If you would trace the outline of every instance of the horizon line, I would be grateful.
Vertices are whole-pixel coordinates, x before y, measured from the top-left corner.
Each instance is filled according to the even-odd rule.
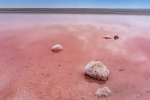
[[[0,8],[0,13],[66,13],[67,15],[67,13],[71,14],[69,13],[74,14],[122,14],[137,15],[150,15],[150,9],[143,9],[139,8],[141,9],[125,8],[126,9],[122,8],[118,9],[119,8]]]

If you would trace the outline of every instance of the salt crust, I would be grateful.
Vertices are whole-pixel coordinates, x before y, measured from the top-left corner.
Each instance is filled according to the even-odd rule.
[[[91,77],[95,78],[99,80],[107,80],[109,72],[109,71],[106,67],[106,66],[101,63],[103,62],[97,61],[93,61],[89,62],[85,68],[85,74],[89,75]]]
[[[95,95],[98,97],[102,97],[100,98],[104,97],[107,97],[111,95],[111,90],[107,87],[102,87],[104,88],[99,88],[95,93]]]
[[[57,44],[52,47],[52,51],[60,51],[64,48],[59,44]]]

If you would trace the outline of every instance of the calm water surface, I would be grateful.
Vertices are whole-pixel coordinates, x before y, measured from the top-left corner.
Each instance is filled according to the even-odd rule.
[[[140,16],[106,15],[92,15],[50,14],[0,14],[0,100],[96,100],[98,99],[94,94],[97,89],[106,86],[112,91],[112,95],[108,99],[102,98],[98,100],[149,100],[150,96],[150,48],[150,16]],[[103,64],[107,66],[110,71],[108,81],[104,82],[94,80],[84,75],[84,67],[92,60],[96,61],[98,60],[103,62]],[[51,47],[57,43],[62,45],[64,49],[58,53],[51,52]],[[110,39],[108,40],[101,38],[105,35],[113,36],[116,35],[120,36],[118,40]]]

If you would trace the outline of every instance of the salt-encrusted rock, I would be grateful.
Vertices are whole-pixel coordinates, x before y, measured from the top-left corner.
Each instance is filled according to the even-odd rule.
[[[106,39],[111,39],[111,36],[107,35],[102,37]]]
[[[89,75],[91,77],[95,78],[99,80],[107,80],[108,74],[109,74],[109,70],[107,69],[105,65],[101,64],[103,63],[99,61],[92,61],[90,62],[89,62],[85,68],[85,74]]]
[[[52,47],[52,51],[61,51],[63,48],[61,45],[57,44]]]
[[[111,95],[111,90],[108,89],[108,87],[102,87],[104,88],[99,88],[95,93],[96,96],[99,97],[107,97]]]

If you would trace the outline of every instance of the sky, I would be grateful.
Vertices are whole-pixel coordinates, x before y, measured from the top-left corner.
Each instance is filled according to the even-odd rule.
[[[135,8],[150,9],[150,0],[0,0],[0,8]]]

